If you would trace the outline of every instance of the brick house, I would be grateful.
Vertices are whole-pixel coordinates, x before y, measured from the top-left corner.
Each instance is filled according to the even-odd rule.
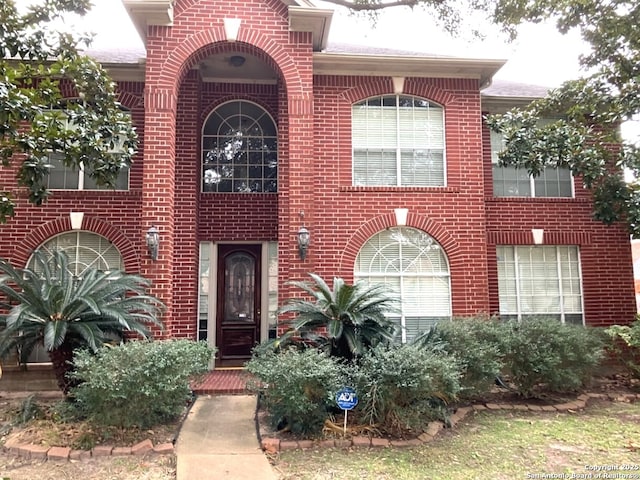
[[[636,310],[630,240],[622,225],[606,226],[592,219],[590,194],[566,171],[550,168],[534,180],[525,173],[494,165],[501,140],[483,125],[483,114],[501,112],[545,93],[529,86],[491,82],[504,61],[431,56],[328,44],[332,11],[312,7],[306,0],[249,0],[241,3],[206,0],[122,0],[146,45],[146,52],[93,52],[117,81],[121,104],[129,111],[142,141],[133,167],[122,175],[118,191],[98,191],[81,172],[67,172],[61,165],[51,174],[50,187],[58,190],[43,208],[20,202],[16,218],[1,228],[0,253],[19,266],[26,265],[34,248],[63,248],[78,258],[77,269],[96,264],[138,273],[154,281],[153,291],[168,307],[165,319],[167,336],[206,339],[219,348],[219,365],[246,361],[253,344],[279,332],[274,312],[278,304],[294,294],[287,281],[307,279],[307,273],[388,283],[402,298],[402,313],[398,318],[404,341],[443,318],[490,313],[516,319],[545,314],[566,322],[598,326],[631,321]],[[146,244],[147,231],[154,226],[159,233],[158,255],[152,259]],[[298,241],[309,231],[309,247],[301,249]],[[12,181],[9,172],[1,171],[3,182]]]

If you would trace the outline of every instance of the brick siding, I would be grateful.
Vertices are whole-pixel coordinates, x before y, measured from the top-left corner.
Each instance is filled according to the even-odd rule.
[[[620,225],[606,226],[592,220],[589,193],[576,183],[576,199],[493,199],[488,129],[483,127],[478,80],[438,78],[406,78],[404,93],[424,97],[443,106],[445,114],[447,186],[435,188],[380,188],[351,186],[351,104],[371,96],[393,93],[391,77],[313,76],[311,34],[289,32],[286,7],[278,0],[229,2],[186,0],[176,2],[174,27],[149,27],[147,39],[146,83],[124,82],[119,85],[120,99],[131,112],[142,142],[135,159],[128,192],[57,192],[44,207],[30,207],[22,197],[18,199],[17,217],[1,228],[0,254],[23,266],[33,249],[50,237],[70,229],[67,212],[79,209],[85,212],[85,229],[99,233],[114,242],[124,256],[126,269],[153,279],[153,292],[167,303],[167,336],[196,337],[199,242],[278,241],[280,301],[294,294],[286,281],[305,279],[309,271],[330,279],[337,275],[352,281],[356,254],[371,235],[395,225],[394,208],[409,208],[408,225],[425,231],[443,246],[450,264],[453,315],[498,312],[496,244],[530,244],[531,228],[545,228],[545,244],[580,245],[586,323],[594,326],[631,321],[635,312],[631,250],[627,234]],[[278,123],[278,194],[201,194],[201,124],[217,105],[238,98],[261,104]],[[200,61],[213,54],[229,52],[256,55],[278,74],[277,85],[202,82],[197,70]],[[312,237],[309,255],[304,262],[297,257],[296,236],[302,213]],[[143,234],[154,224],[161,233],[160,255],[156,263],[148,258]],[[226,16],[243,18],[237,43],[226,42],[221,20]],[[1,169],[0,179],[5,185],[13,182],[10,169]]]

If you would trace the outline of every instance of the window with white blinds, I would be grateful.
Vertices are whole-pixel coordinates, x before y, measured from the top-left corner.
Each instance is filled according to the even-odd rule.
[[[47,188],[51,190],[106,190],[106,188],[98,186],[82,162],[78,168],[66,165],[64,161],[65,157],[64,152],[51,152],[48,156],[49,163],[51,166],[47,179]],[[129,190],[129,167],[124,167],[119,172],[115,182],[115,190]],[[62,122],[68,130],[75,130],[73,123],[69,122],[64,111],[60,110],[51,110],[49,114],[62,118]],[[123,142],[122,140],[108,151],[115,156],[123,153]]]
[[[556,318],[564,323],[583,324],[583,311],[579,251],[577,246],[497,246],[497,259],[499,290],[500,316],[505,319],[518,320],[537,317],[547,317]]]
[[[52,153],[48,155],[51,168],[47,180],[47,188],[53,190],[106,190],[106,187],[99,187],[94,180],[85,169],[82,163],[79,169],[75,169],[64,164],[64,154],[58,153]],[[115,190],[128,190],[129,186],[129,167],[124,167],[119,172],[115,184]]]
[[[402,342],[409,341],[422,331],[427,330],[441,320],[451,318],[451,296],[449,266],[447,258],[441,246],[431,237],[420,230],[404,227],[396,227],[379,232],[368,240],[362,247],[356,259],[354,274],[355,280],[361,280],[371,284],[383,284],[388,286],[390,292],[400,299],[400,315],[393,317],[400,327],[399,335]]]
[[[445,147],[444,112],[442,107],[426,100],[417,97],[398,95],[388,95],[368,99],[354,104],[352,108],[353,182],[356,186],[445,186]]]
[[[562,167],[556,167],[548,166],[536,177],[529,175],[526,169],[510,166],[500,166],[498,155],[505,147],[505,142],[503,134],[491,131],[491,152],[493,179],[494,196],[499,197],[573,197],[573,181],[570,169]]]
[[[88,268],[106,272],[124,269],[122,258],[118,249],[107,239],[94,233],[83,231],[66,232],[52,238],[38,248],[39,251],[52,253],[56,251],[64,251],[69,259],[69,271],[72,275],[80,277]],[[33,268],[33,258],[29,262],[29,268]]]

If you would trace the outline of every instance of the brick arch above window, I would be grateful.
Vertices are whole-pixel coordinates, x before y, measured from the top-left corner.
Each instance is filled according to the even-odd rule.
[[[393,83],[391,77],[386,77],[382,78],[375,78],[348,89],[341,93],[341,97],[351,105],[367,98],[378,96],[394,94]],[[400,95],[406,95],[420,97],[434,102],[439,104],[445,108],[449,104],[453,103],[456,99],[455,95],[434,84],[411,81],[410,77],[405,80],[405,87]]]
[[[129,110],[133,110],[144,107],[144,101],[142,96],[133,94],[134,93],[123,91],[125,92],[119,92],[117,96],[118,102],[120,102],[125,109]]]
[[[388,214],[378,216],[373,218],[356,229],[348,241],[340,257],[338,271],[353,271],[357,256],[364,244],[379,231],[397,226],[395,213],[392,209]],[[462,254],[458,244],[443,225],[429,218],[409,212],[405,226],[420,230],[426,233],[440,244],[448,258],[450,267],[452,272],[463,267]]]
[[[131,92],[125,91],[116,91],[116,100],[127,110],[133,110],[139,108],[144,108],[142,95],[137,95]],[[75,99],[79,98],[77,89],[70,81],[62,81],[59,86],[61,95],[63,99]]]
[[[141,267],[140,257],[134,245],[127,236],[113,225],[105,221],[98,218],[84,215],[82,230],[100,235],[111,241],[119,251],[122,257],[125,271],[130,272],[139,272]],[[72,231],[69,217],[65,216],[43,224],[31,231],[16,248],[12,257],[19,265],[26,265],[34,250],[56,235]]]

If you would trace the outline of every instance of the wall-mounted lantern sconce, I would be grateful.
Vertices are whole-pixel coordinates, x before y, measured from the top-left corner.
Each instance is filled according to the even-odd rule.
[[[406,224],[408,213],[408,209],[406,208],[397,208],[393,211],[395,212],[396,221],[396,225],[399,226],[405,226]]]
[[[159,241],[159,233],[158,229],[154,226],[150,227],[146,234],[146,243],[151,259],[155,261],[158,259]]]
[[[301,260],[305,260],[309,246],[310,242],[310,233],[308,229],[304,225],[304,221],[303,224],[298,231],[297,236],[298,250],[299,256]],[[301,210],[300,215],[302,222],[304,219],[304,212]]]
[[[71,227],[74,230],[81,230],[83,221],[84,213],[82,212],[70,212],[69,215],[70,219]]]
[[[531,232],[532,232],[533,242],[535,245],[539,245],[543,244],[544,240],[544,229],[532,229]]]

